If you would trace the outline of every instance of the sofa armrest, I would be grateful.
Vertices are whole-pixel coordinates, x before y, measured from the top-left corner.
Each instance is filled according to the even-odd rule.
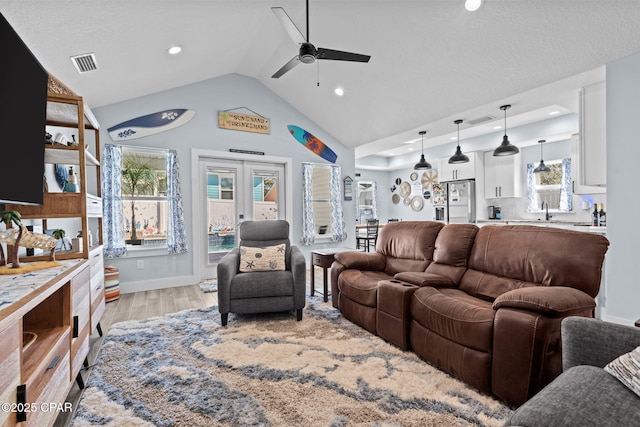
[[[571,316],[563,320],[561,327],[563,354],[563,370],[579,365],[589,365],[603,368],[607,364],[616,358],[631,351],[640,345],[640,328],[608,322],[597,319]]]
[[[291,246],[291,269],[294,285],[294,300],[296,308],[303,308],[305,305],[306,281],[306,261],[303,253],[299,247],[295,246]]]
[[[219,262],[217,266],[218,294],[218,305],[220,313],[228,313],[230,308],[230,285],[233,278],[238,272],[240,254],[239,256],[239,248],[234,248],[223,257]]]
[[[584,312],[586,308],[593,310],[596,306],[594,298],[583,292],[574,288],[558,286],[534,286],[511,290],[501,295],[494,301],[493,306],[494,310],[505,308],[510,308],[526,310],[536,312],[548,317],[565,317]]]
[[[439,288],[450,288],[454,286],[453,281],[448,278],[435,273],[421,272],[403,272],[395,274],[394,279],[395,279],[419,286],[429,286]]]
[[[386,265],[386,260],[385,256],[379,253],[371,253],[355,251],[349,251],[345,252],[335,253],[334,258],[348,269],[354,269],[372,271],[383,271]]]

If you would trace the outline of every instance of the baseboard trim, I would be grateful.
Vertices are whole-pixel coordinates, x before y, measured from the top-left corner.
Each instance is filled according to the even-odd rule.
[[[126,283],[120,282],[120,291],[122,294],[126,293],[130,293],[160,289],[183,286],[191,285],[199,283],[199,280],[193,275],[188,276],[181,276],[162,279],[157,279],[145,281],[130,282]]]

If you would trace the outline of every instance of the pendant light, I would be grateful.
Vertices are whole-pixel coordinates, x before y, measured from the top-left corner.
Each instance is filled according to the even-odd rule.
[[[426,131],[420,131],[419,134],[422,138],[422,152],[421,157],[419,162],[415,164],[414,169],[417,170],[431,169],[432,168],[431,164],[426,161],[424,154],[424,149],[423,145],[424,141],[424,135],[428,132]]]
[[[493,151],[493,156],[504,156],[513,155],[519,153],[519,148],[509,142],[508,137],[506,133],[506,110],[510,108],[512,105],[504,105],[499,108],[505,112],[505,133],[501,145]]]
[[[458,130],[457,131],[458,135],[457,140],[457,148],[455,154],[449,158],[448,163],[453,164],[465,163],[469,162],[469,157],[462,153],[460,146],[459,131],[460,124],[464,121],[459,119],[454,121],[457,126]]]
[[[534,173],[542,173],[549,172],[551,171],[549,167],[545,165],[543,158],[543,149],[542,145],[547,141],[543,140],[539,140],[538,143],[540,144],[541,154],[541,160],[539,166],[534,169]]]

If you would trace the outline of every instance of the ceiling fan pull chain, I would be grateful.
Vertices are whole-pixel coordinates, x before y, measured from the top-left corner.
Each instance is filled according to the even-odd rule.
[[[317,65],[317,87],[321,86],[320,85],[319,80],[319,67],[320,61],[316,61]]]

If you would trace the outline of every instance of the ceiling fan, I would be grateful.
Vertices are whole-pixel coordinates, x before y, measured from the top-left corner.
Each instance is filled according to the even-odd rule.
[[[299,53],[290,60],[273,75],[272,78],[278,78],[290,70],[301,62],[307,64],[313,63],[317,60],[334,60],[360,62],[368,62],[371,56],[323,48],[317,48],[309,42],[309,1],[306,0],[306,25],[307,32],[306,39],[282,7],[272,7],[271,9],[276,16],[280,21],[285,30],[294,42],[300,45]]]

